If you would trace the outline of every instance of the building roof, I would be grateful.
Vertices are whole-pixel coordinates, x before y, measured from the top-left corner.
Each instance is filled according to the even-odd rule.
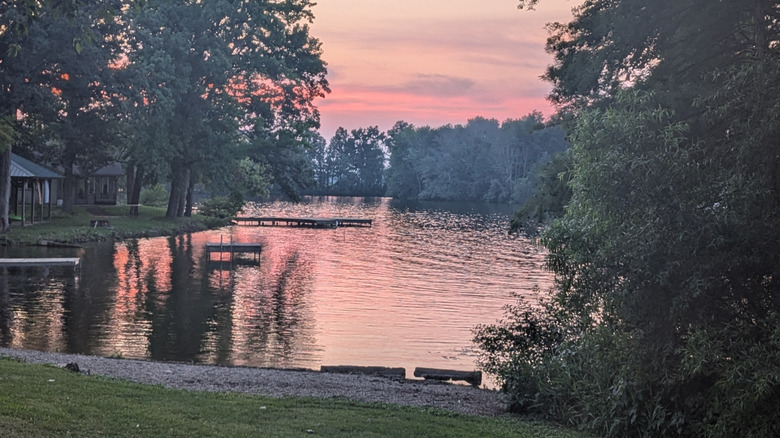
[[[11,168],[10,172],[12,178],[28,178],[51,179],[60,179],[64,177],[59,174],[31,161],[12,153],[11,156]]]
[[[120,163],[112,163],[101,168],[94,172],[91,176],[124,176],[125,173]]]

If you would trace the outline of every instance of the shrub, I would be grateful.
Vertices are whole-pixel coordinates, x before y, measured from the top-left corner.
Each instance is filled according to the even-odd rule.
[[[241,194],[234,192],[227,196],[214,196],[202,202],[198,209],[198,213],[207,216],[224,219],[235,216],[241,209],[245,202]]]
[[[157,207],[162,207],[167,206],[169,195],[163,184],[158,184],[142,189],[139,202],[143,205]]]

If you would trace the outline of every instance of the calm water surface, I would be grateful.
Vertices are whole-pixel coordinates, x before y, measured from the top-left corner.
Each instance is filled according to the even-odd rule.
[[[308,217],[359,217],[373,219],[373,226],[331,229],[238,226],[170,238],[156,238],[90,245],[81,249],[0,248],[4,257],[82,257],[83,269],[77,277],[64,268],[0,268],[0,346],[132,358],[253,366],[318,369],[322,365],[368,365],[405,367],[410,376],[415,366],[470,370],[475,368],[476,351],[471,341],[475,325],[495,322],[503,316],[503,306],[516,300],[512,294],[531,295],[536,286],[544,290],[551,285],[552,275],[543,269],[543,251],[522,238],[507,236],[510,208],[454,204],[403,204],[383,198],[318,198],[299,205],[282,202],[248,205],[245,210],[250,215]],[[263,244],[259,259],[247,254],[232,263],[228,257],[206,256],[205,243],[227,241]]]

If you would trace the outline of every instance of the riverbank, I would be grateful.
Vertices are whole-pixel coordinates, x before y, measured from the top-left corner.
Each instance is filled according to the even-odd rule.
[[[9,437],[55,437],[75,434],[82,437],[103,436],[167,436],[171,437],[208,436],[279,436],[400,437],[415,436],[478,437],[483,436],[525,438],[548,437],[584,437],[582,433],[508,415],[497,416],[466,413],[457,406],[484,406],[483,400],[474,394],[495,394],[482,390],[443,384],[399,383],[384,379],[293,371],[267,370],[146,362],[0,349],[0,432]],[[430,397],[433,391],[452,390],[442,397],[453,402],[456,409],[439,408],[440,396]],[[21,363],[5,357],[17,358],[32,364]]]
[[[222,227],[228,225],[228,221],[199,215],[172,219],[166,218],[164,208],[140,206],[138,216],[128,217],[129,208],[125,206],[103,206],[99,207],[75,207],[72,215],[55,210],[51,220],[23,226],[18,222],[12,223],[10,232],[0,235],[0,245],[9,246],[42,245],[71,245],[85,242],[174,235]]]
[[[76,363],[82,372],[141,383],[159,385],[171,388],[203,391],[238,392],[277,397],[289,396],[327,398],[341,397],[356,401],[389,403],[406,406],[435,407],[465,414],[494,416],[507,412],[500,392],[453,384],[399,379],[356,374],[352,375],[278,369],[203,365],[128,359],[123,359],[0,348],[0,356],[12,357],[30,363],[56,365],[62,367],[69,363]]]

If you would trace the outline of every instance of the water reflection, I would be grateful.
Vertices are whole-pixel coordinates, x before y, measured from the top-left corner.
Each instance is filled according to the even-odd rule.
[[[41,350],[178,361],[258,366],[317,368],[323,364],[404,366],[410,374],[415,366],[473,369],[475,353],[470,342],[473,326],[493,322],[502,316],[502,306],[513,301],[513,293],[528,294],[537,286],[543,289],[551,284],[551,275],[542,269],[543,255],[537,246],[506,233],[511,209],[469,205],[403,204],[380,198],[318,198],[302,205],[279,202],[246,206],[247,214],[304,217],[362,217],[374,220],[374,226],[329,230],[288,227],[235,227],[183,236],[95,244],[82,249],[18,249],[26,256],[82,256],[82,272],[78,277],[59,270],[5,268],[0,279],[0,345]],[[262,243],[260,256],[246,255],[232,259],[225,254],[207,254],[206,242]],[[2,249],[4,257],[18,257],[12,250]]]
[[[1,321],[16,321],[15,325],[0,323],[0,341],[15,347],[27,346],[34,349],[48,351],[64,350],[66,346],[63,335],[65,322],[63,316],[68,303],[64,300],[68,290],[72,290],[73,282],[51,276],[52,272],[48,269],[40,269],[36,272],[14,268],[0,268],[2,275],[0,282],[0,306],[2,310],[0,317]],[[12,280],[15,276],[31,286],[21,297],[12,296]]]

